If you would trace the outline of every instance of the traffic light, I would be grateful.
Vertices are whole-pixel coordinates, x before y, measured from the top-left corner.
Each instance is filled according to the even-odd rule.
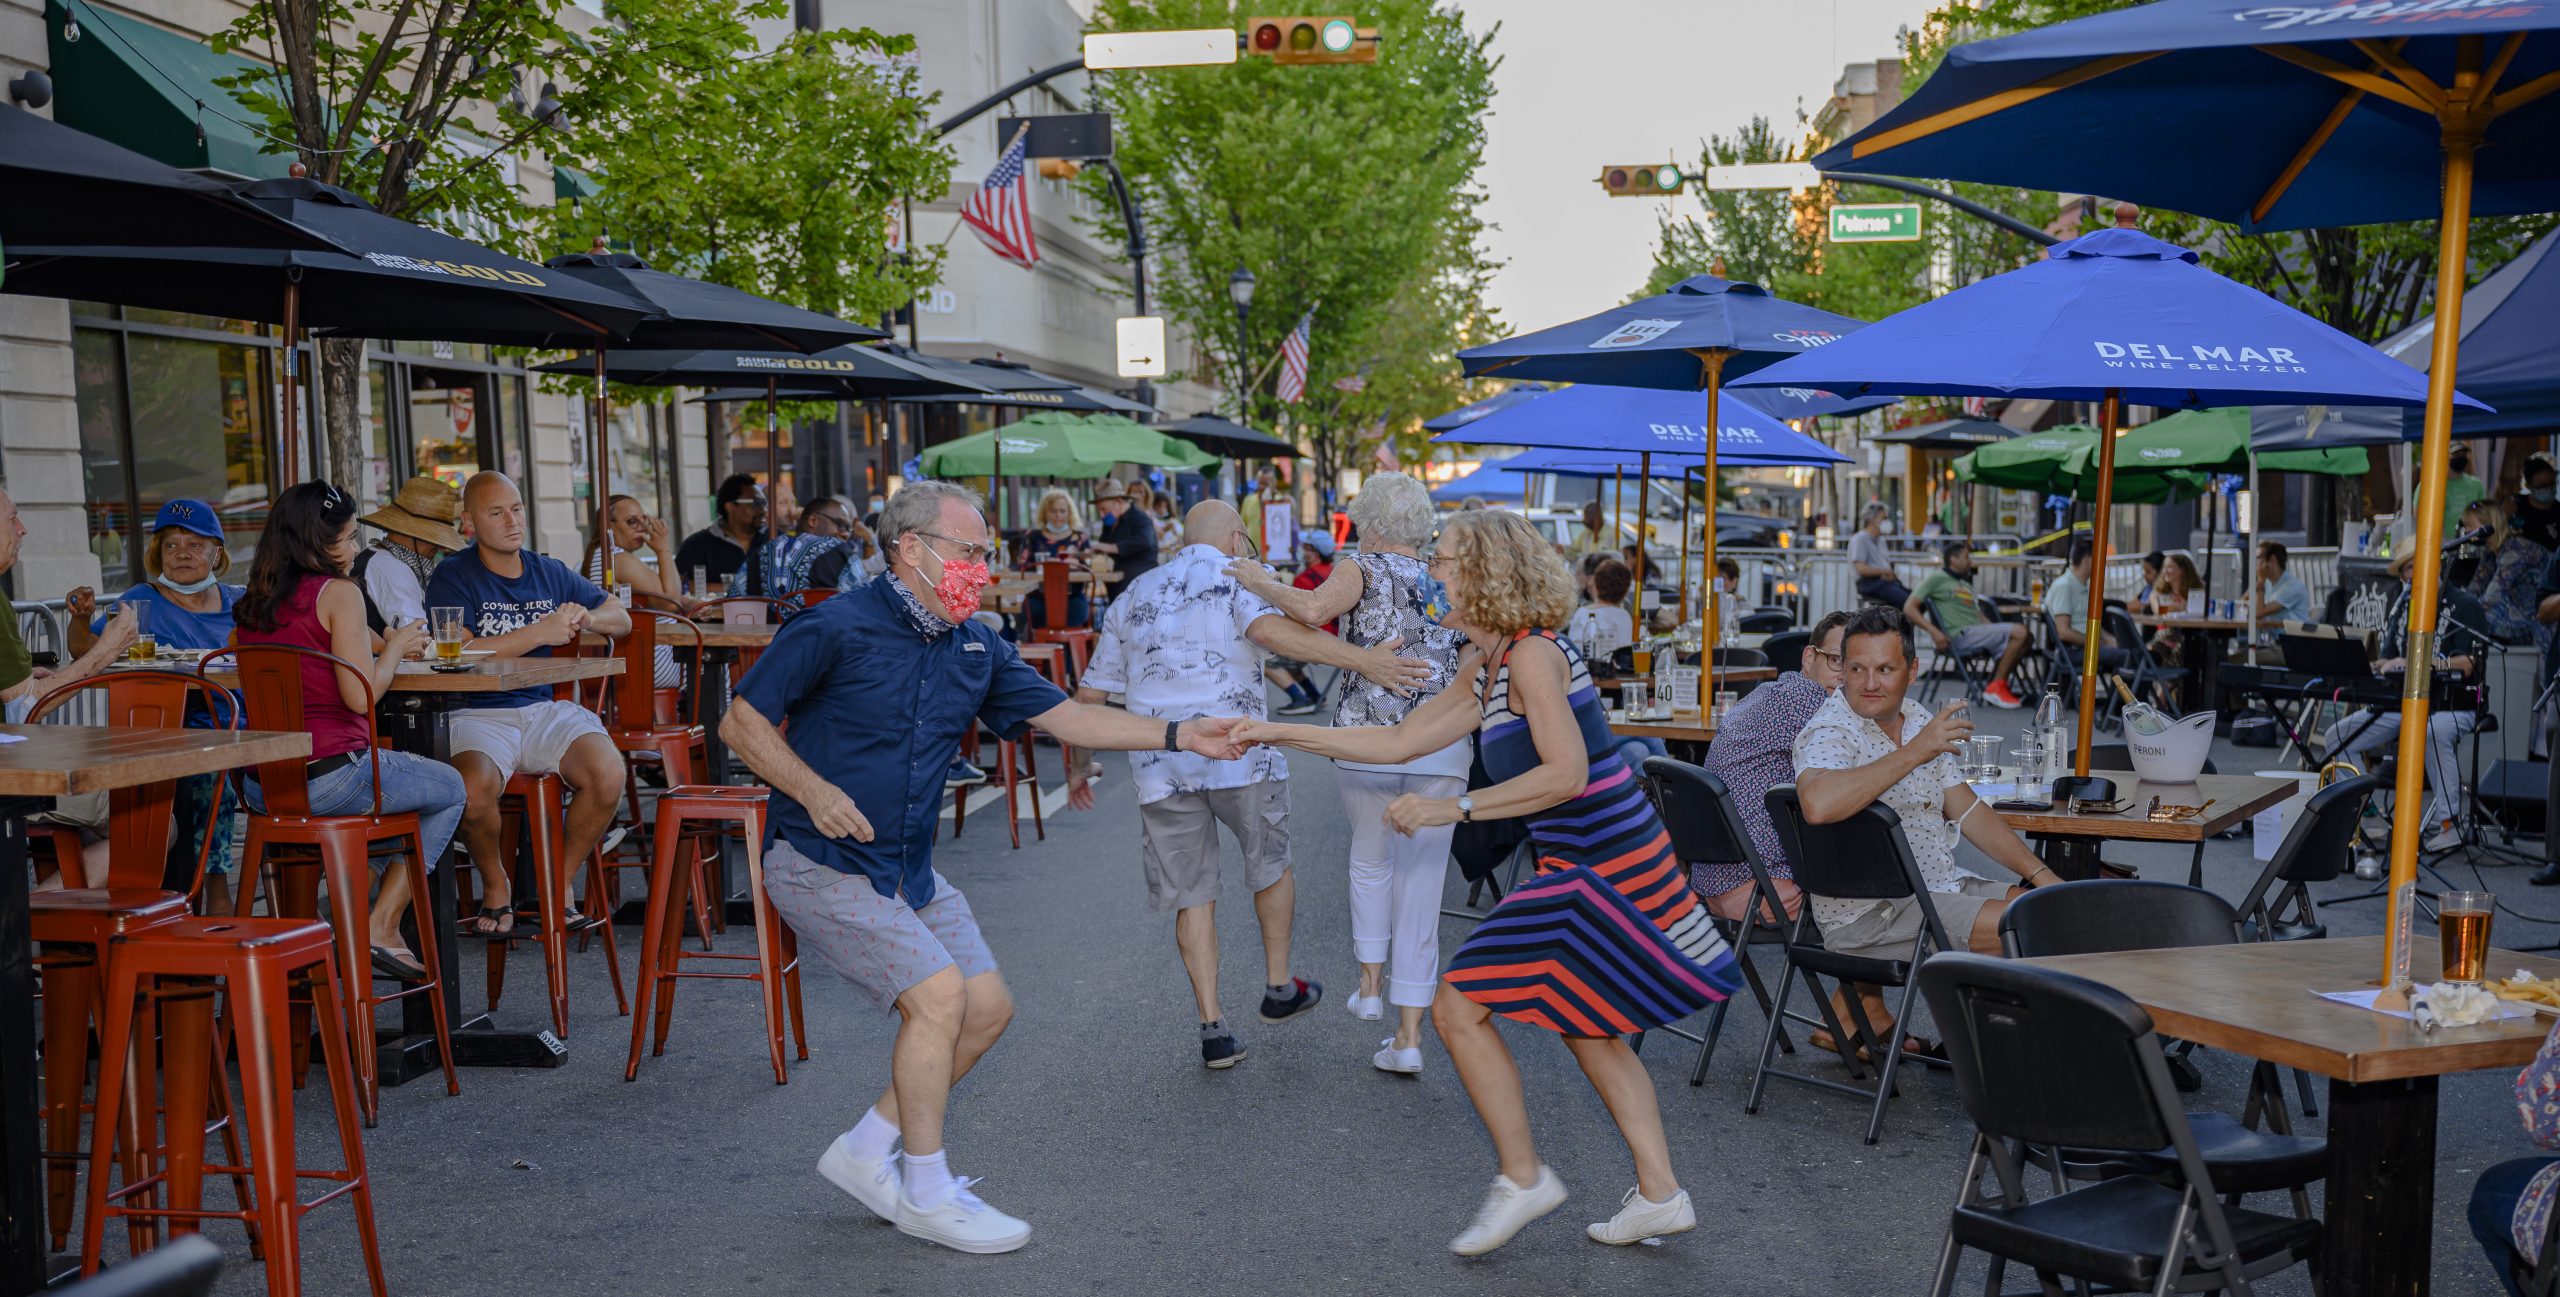
[[[1655,197],[1676,194],[1682,191],[1686,178],[1677,164],[1660,164],[1614,165],[1604,167],[1598,180],[1607,195],[1613,197]]]
[[[1302,65],[1375,63],[1380,39],[1375,28],[1359,28],[1350,16],[1253,17],[1247,20],[1245,45],[1247,54],[1270,58],[1278,65]]]

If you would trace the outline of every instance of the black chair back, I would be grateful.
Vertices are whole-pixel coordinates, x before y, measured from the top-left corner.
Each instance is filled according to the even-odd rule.
[[[1913,856],[1896,811],[1880,803],[1871,804],[1842,821],[1819,825],[1806,822],[1797,788],[1783,785],[1766,794],[1767,805],[1799,888],[1809,893],[1836,899],[1901,899],[1919,890]]]
[[[1720,777],[1696,765],[1663,756],[1652,756],[1643,761],[1643,775],[1657,787],[1659,808],[1675,855],[1685,863],[1729,864],[1752,861],[1756,856],[1730,790]]]
[[[1811,643],[1810,632],[1801,630],[1788,630],[1772,635],[1762,643],[1761,651],[1767,659],[1767,664],[1783,672],[1801,671],[1803,657]]]
[[[201,1235],[186,1235],[67,1287],[54,1290],[62,1297],[207,1297],[221,1268],[221,1249]]]
[[[2149,1014],[2127,996],[2098,982],[2026,964],[1960,952],[1934,956],[1917,971],[1919,985],[1943,1038],[1967,1113],[1984,1135],[2039,1146],[2130,1153],[2152,1153],[2176,1143],[2165,1095],[2173,1094]]]
[[[2002,915],[2000,926],[2004,947],[2010,956],[2026,958],[2231,944],[2238,940],[2238,913],[2226,900],[2206,890],[2166,881],[2094,879],[2039,886],[2012,900]]]
[[[2125,652],[2130,663],[2149,662],[2149,653],[2141,630],[2128,613],[2120,609],[2109,608],[2104,611],[2104,630],[2113,646]]]
[[[1716,664],[1725,667],[1755,667],[1767,665],[1768,661],[1765,649],[1737,648],[1721,648],[1715,651]]]
[[[2335,880],[2351,862],[2351,843],[2357,829],[2364,803],[2377,792],[2381,782],[2378,775],[2367,774],[2339,780],[2315,792],[2301,811],[2270,862],[2270,873],[2285,882],[2315,883]]]
[[[1746,614],[1738,619],[1738,630],[1742,633],[1758,633],[1767,634],[1785,631],[1794,626],[1792,614],[1781,612],[1755,612]]]

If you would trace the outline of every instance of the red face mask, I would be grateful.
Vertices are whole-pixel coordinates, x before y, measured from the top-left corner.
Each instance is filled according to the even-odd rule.
[[[950,619],[956,623],[967,620],[981,609],[983,591],[992,579],[988,564],[982,561],[968,562],[945,560],[937,553],[935,557],[942,565],[941,575],[934,580],[933,590]],[[923,547],[930,551],[932,546],[927,544]]]

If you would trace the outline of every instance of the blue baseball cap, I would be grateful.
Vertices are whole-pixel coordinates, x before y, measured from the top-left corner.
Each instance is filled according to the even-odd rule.
[[[1336,545],[1333,538],[1329,532],[1321,529],[1307,529],[1300,533],[1299,541],[1303,547],[1312,548],[1324,559],[1329,562],[1333,560],[1336,553]]]
[[[217,514],[210,505],[200,500],[181,498],[168,501],[158,512],[151,529],[154,534],[164,529],[175,527],[221,542],[227,541]]]

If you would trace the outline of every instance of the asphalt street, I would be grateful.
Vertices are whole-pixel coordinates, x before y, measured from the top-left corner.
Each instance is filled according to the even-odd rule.
[[[669,1052],[622,1081],[630,1020],[615,1017],[599,953],[576,957],[568,1063],[557,1071],[467,1071],[459,1098],[423,1082],[388,1091],[367,1149],[391,1290],[414,1294],[1012,1294],[1749,1292],[1919,1292],[1929,1283],[1970,1132],[1947,1074],[1908,1073],[1878,1146],[1861,1144],[1862,1106],[1792,1086],[1773,1091],[1756,1117],[1741,1111],[1763,1024],[1754,1008],[1737,1007],[1703,1087],[1686,1084],[1693,1047],[1659,1036],[1647,1050],[1699,1231],[1625,1250],[1590,1243],[1581,1226],[1612,1214],[1633,1173],[1606,1115],[1557,1040],[1511,1028],[1544,1156],[1573,1192],[1565,1207],[1492,1256],[1466,1261],[1445,1251],[1494,1174],[1488,1145],[1436,1040],[1419,1080],[1377,1072],[1368,1059],[1386,1031],[1338,1007],[1357,974],[1348,948],[1343,817],[1329,764],[1298,756],[1292,768],[1297,968],[1328,986],[1322,1010],[1278,1027],[1254,1020],[1260,937],[1233,861],[1220,919],[1229,1012],[1252,1056],[1230,1072],[1204,1071],[1169,916],[1145,908],[1135,806],[1116,757],[1097,811],[1050,815],[1047,840],[1009,849],[995,808],[937,851],[940,869],[968,894],[1020,1003],[1014,1028],[955,1095],[949,1139],[953,1169],[1037,1229],[1029,1248],[1007,1257],[961,1256],[899,1235],[814,1174],[814,1160],[884,1084],[893,1023],[822,967],[807,976],[811,1057],[772,1085],[748,985],[693,982],[682,988]],[[2482,1073],[2446,1080],[2434,1245],[2437,1292],[2492,1290],[2462,1217],[2471,1177],[2486,1164],[2527,1153],[2506,1073]],[[307,1292],[351,1295],[365,1288],[350,1212],[331,1203],[306,1220]],[[544,1014],[537,956],[520,951],[500,1021],[532,1028]],[[2208,883],[2235,900],[2257,873],[2245,835],[2210,845]],[[300,1103],[305,1166],[330,1165],[336,1146],[317,1086]],[[2191,1105],[2238,1108],[2245,1064],[2205,1053],[2206,1090]],[[2560,895],[2523,886],[2523,868],[2492,866],[2485,881],[2528,913],[2560,914]],[[235,1259],[218,1292],[265,1291],[235,1225],[211,1230]],[[2185,848],[2109,848],[2155,877],[2184,877]],[[2500,946],[2560,941],[2560,929],[2499,916]],[[2339,934],[2378,931],[2379,905],[2326,909]],[[2221,746],[2221,770],[2267,768],[2273,754]],[[2300,1271],[2260,1290],[2307,1293]],[[1453,918],[1443,925],[1444,953],[1467,929]]]

